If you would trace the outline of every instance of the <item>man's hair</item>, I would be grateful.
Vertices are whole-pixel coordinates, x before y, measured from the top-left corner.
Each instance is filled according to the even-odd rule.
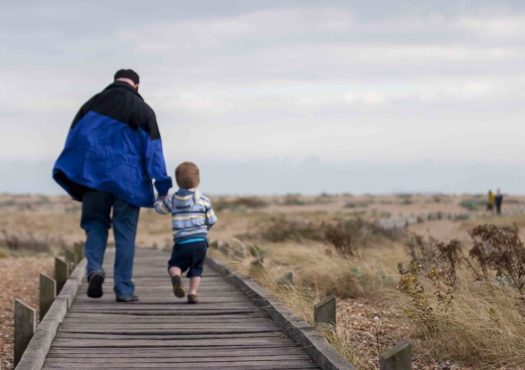
[[[116,72],[114,76],[114,80],[116,80],[120,78],[126,78],[132,80],[135,84],[139,84],[140,80],[139,76],[134,70],[130,69],[121,69]]]
[[[191,162],[183,162],[177,166],[175,172],[175,176],[177,184],[180,188],[187,189],[195,188],[199,185],[200,181],[200,174],[199,169],[195,163]]]

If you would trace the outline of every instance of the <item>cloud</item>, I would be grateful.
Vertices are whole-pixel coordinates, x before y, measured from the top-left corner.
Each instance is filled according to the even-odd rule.
[[[520,27],[525,18],[525,8],[516,2],[466,1],[415,2],[317,1],[223,1],[161,2],[154,8],[145,3],[84,3],[65,1],[45,5],[20,3],[0,4],[1,13],[6,15],[0,36],[0,81],[0,119],[4,128],[0,141],[0,161],[54,159],[61,149],[70,121],[81,104],[108,84],[115,69],[126,66],[139,70],[143,81],[140,91],[157,113],[170,166],[183,158],[220,161],[254,160],[271,162],[276,158],[289,158],[295,162],[313,157],[332,163],[363,161],[379,163],[411,163],[422,158],[445,163],[500,161],[512,165],[525,155],[522,132],[525,92],[525,33]]]

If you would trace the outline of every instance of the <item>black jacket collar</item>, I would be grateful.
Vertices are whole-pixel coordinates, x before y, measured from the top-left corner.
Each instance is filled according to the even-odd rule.
[[[105,90],[109,89],[118,88],[122,88],[126,89],[130,91],[134,94],[136,95],[143,100],[144,100],[137,90],[136,90],[129,84],[125,82],[121,81],[116,81],[114,82],[108,86],[107,86]]]

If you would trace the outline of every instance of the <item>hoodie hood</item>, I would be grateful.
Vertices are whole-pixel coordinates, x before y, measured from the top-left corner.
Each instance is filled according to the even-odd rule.
[[[197,203],[200,196],[200,191],[192,191],[185,189],[179,189],[175,194],[173,204],[175,208],[180,209],[188,208]]]

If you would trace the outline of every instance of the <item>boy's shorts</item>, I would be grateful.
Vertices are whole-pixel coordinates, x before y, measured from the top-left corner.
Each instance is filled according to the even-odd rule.
[[[172,267],[179,267],[183,273],[188,269],[187,278],[202,276],[203,270],[203,266],[208,246],[207,240],[203,239],[202,240],[178,243],[180,242],[175,243],[172,252],[171,257],[168,263],[168,269]]]

